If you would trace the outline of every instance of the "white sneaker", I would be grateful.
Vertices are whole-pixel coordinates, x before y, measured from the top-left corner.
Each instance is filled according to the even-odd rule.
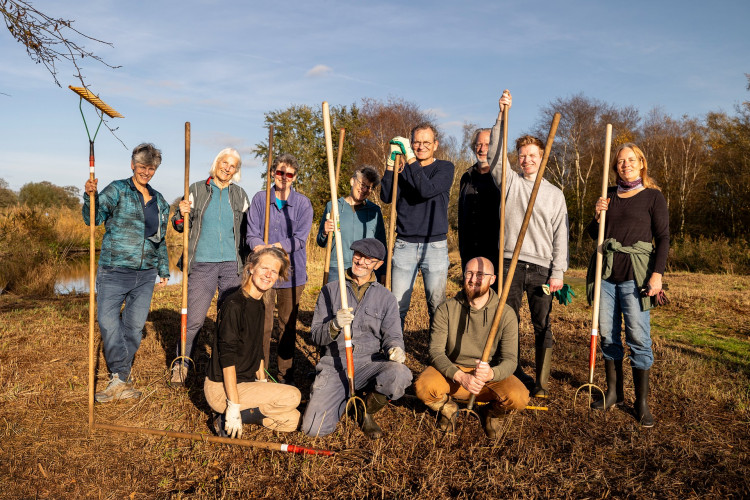
[[[132,381],[121,381],[117,373],[111,375],[110,380],[106,388],[102,391],[96,393],[95,398],[96,402],[103,403],[121,399],[140,398],[141,392],[133,389]]]

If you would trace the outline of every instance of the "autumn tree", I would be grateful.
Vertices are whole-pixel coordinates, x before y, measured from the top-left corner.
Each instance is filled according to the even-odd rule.
[[[8,182],[4,179],[0,177],[0,208],[4,208],[18,204],[18,197],[15,192],[10,189]]]
[[[72,186],[61,187],[46,181],[35,183],[33,181],[22,186],[19,192],[19,202],[30,207],[41,208],[50,208],[65,207],[73,209],[80,207],[80,193],[79,188]]]

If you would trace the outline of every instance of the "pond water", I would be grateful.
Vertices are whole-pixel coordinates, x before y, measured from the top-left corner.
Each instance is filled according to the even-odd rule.
[[[57,277],[55,285],[55,292],[58,294],[81,293],[89,293],[89,254],[86,253],[69,260],[60,270]],[[170,258],[170,276],[168,284],[177,284],[181,283],[182,273],[176,266],[172,266]]]

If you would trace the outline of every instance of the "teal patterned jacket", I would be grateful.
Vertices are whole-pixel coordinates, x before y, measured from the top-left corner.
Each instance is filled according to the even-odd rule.
[[[99,266],[109,266],[140,270],[157,268],[159,276],[163,278],[169,277],[169,265],[167,247],[165,238],[170,207],[162,195],[148,186],[149,190],[156,198],[159,210],[159,223],[157,232],[149,238],[145,238],[145,224],[143,206],[131,178],[114,181],[95,196],[96,225],[104,224],[106,228],[99,259]],[[90,226],[89,208],[90,204],[88,194],[83,194],[84,202],[82,212],[84,222]]]

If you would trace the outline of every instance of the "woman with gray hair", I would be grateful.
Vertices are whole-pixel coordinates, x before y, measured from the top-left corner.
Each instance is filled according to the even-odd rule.
[[[380,183],[380,176],[374,168],[368,166],[364,166],[355,170],[350,179],[351,190],[349,194],[338,199],[338,208],[343,252],[344,268],[348,269],[352,266],[353,252],[350,247],[353,242],[366,238],[376,238],[386,247],[385,227],[380,207],[367,199],[372,192]],[[326,205],[320,221],[316,242],[321,247],[325,247],[328,235],[334,231],[334,223],[329,217],[331,210],[330,200]],[[336,247],[332,245],[332,251],[330,265],[330,272],[328,282],[338,280],[338,266],[336,254]]]
[[[169,215],[169,205],[161,194],[154,190],[149,183],[161,162],[161,152],[152,144],[143,143],[134,149],[131,158],[132,177],[111,182],[101,193],[97,192],[98,179],[87,180],[82,213],[85,224],[90,225],[90,194],[95,198],[95,225],[105,224],[106,228],[101,247],[96,282],[97,315],[105,358],[110,377],[106,389],[95,394],[95,401],[101,402],[140,397],[141,393],[133,388],[131,373],[133,358],[141,342],[143,327],[147,318],[157,274],[163,286],[169,278],[168,252],[165,237]]]
[[[192,184],[189,189],[189,199],[180,201],[179,210],[172,218],[173,227],[179,232],[183,232],[185,220],[189,221],[188,264],[181,261],[177,264],[188,277],[188,299],[185,356],[190,358],[194,347],[198,332],[203,324],[212,300],[218,289],[217,310],[225,298],[240,287],[244,249],[244,236],[240,234],[245,226],[244,215],[249,206],[249,200],[245,190],[236,184],[240,180],[241,157],[236,149],[226,148],[219,152],[211,166],[208,178]],[[189,364],[175,363],[172,370],[171,383],[175,385],[183,385],[188,375]]]

